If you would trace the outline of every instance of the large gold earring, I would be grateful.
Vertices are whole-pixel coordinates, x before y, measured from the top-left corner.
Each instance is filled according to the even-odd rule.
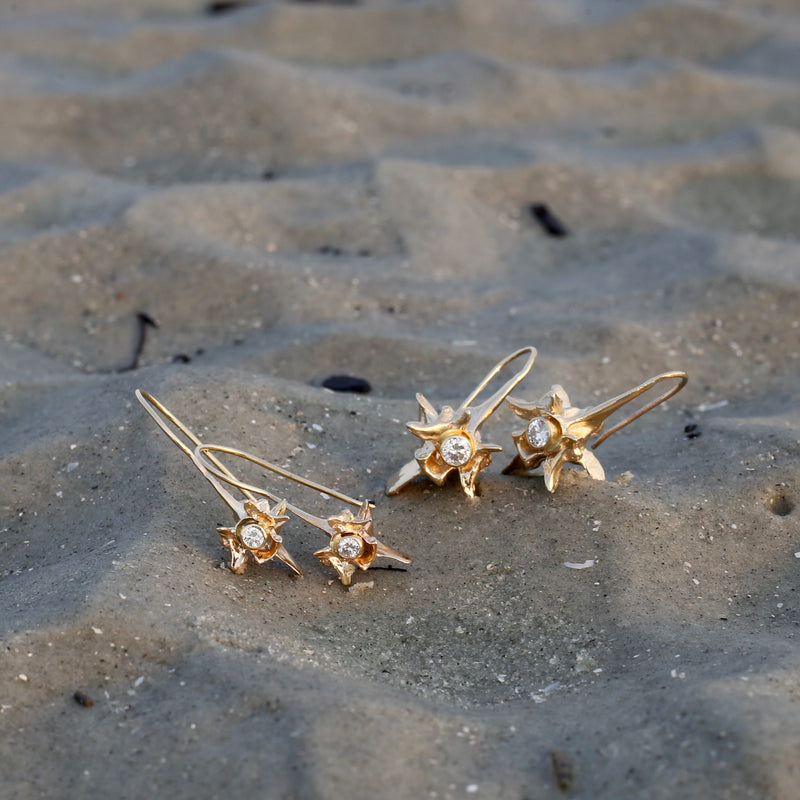
[[[394,495],[418,477],[425,476],[441,487],[452,471],[457,469],[463,490],[470,497],[474,497],[478,473],[491,463],[493,452],[502,451],[502,446],[482,443],[479,428],[529,372],[538,353],[534,347],[525,347],[513,353],[495,365],[457,409],[444,405],[440,413],[420,392],[416,396],[419,407],[419,422],[407,422],[406,427],[424,443],[415,453],[415,459],[402,467],[387,483],[386,495]],[[496,392],[481,404],[473,405],[477,397],[503,368],[525,354],[527,358],[522,368]]]
[[[503,473],[527,471],[542,465],[546,488],[552,492],[557,488],[562,468],[568,463],[578,464],[584,468],[592,479],[605,480],[603,467],[592,451],[610,436],[671,397],[686,385],[688,378],[685,372],[669,372],[655,376],[636,387],[601,404],[585,408],[571,406],[568,395],[560,385],[554,385],[548,393],[535,403],[508,398],[507,402],[512,411],[526,422],[525,428],[511,433],[517,452],[512,461],[503,469]],[[661,382],[674,379],[679,382],[668,391],[604,433],[592,442],[587,450],[588,440],[599,433],[609,416]]]

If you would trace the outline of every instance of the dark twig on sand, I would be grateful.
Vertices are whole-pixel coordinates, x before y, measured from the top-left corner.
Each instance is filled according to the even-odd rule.
[[[531,215],[539,224],[544,231],[549,235],[555,238],[563,238],[569,235],[569,231],[565,224],[558,218],[546,204],[542,203],[535,203],[530,205],[529,210]]]
[[[94,704],[93,700],[86,694],[80,690],[76,690],[73,695],[73,699],[80,705],[87,707],[92,707]]]
[[[127,365],[118,369],[119,373],[130,371],[137,369],[139,365],[139,361],[143,351],[146,339],[146,327],[159,328],[158,324],[151,316],[144,312],[137,312],[138,332],[133,356],[131,362]]]

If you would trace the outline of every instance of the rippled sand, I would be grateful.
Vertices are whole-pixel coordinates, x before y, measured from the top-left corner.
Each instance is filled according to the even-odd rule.
[[[551,751],[570,763],[570,796],[585,798],[798,798],[800,728],[798,487],[800,483],[800,15],[794,0],[666,2],[591,0],[364,0],[360,2],[258,2],[211,15],[199,1],[39,0],[0,8],[0,758],[2,798],[534,798],[561,796]],[[606,483],[569,469],[551,496],[539,476],[501,476],[505,453],[481,476],[479,499],[420,482],[394,498],[383,487],[418,444],[402,425],[417,415],[416,391],[438,406],[459,403],[498,359],[527,344],[540,350],[534,369],[514,395],[532,401],[560,382],[577,405],[590,406],[665,370],[687,370],[689,387],[598,449]],[[233,576],[214,530],[232,517],[189,461],[159,432],[133,398],[137,386],[154,393],[205,440],[239,446],[354,496],[374,498],[378,535],[415,559],[407,571],[372,569],[345,590],[313,556],[325,537],[297,519],[284,526],[285,542],[306,575],[298,580],[275,561]],[[514,417],[504,408],[484,426],[485,438],[510,449]],[[322,516],[340,512],[341,504],[286,485],[288,498]],[[334,394],[320,385],[332,373],[366,378],[370,394]],[[529,210],[545,203],[570,235],[550,237]],[[153,318],[136,370],[137,313]]]

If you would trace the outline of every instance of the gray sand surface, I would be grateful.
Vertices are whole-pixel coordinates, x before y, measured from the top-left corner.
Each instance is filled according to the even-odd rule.
[[[0,797],[5,798],[604,798],[800,798],[800,529],[800,10],[795,0],[362,0],[358,2],[256,2],[211,15],[200,0],[33,0],[0,4]],[[550,495],[540,475],[501,476],[505,452],[481,475],[479,498],[423,481],[388,499],[383,485],[420,444],[402,424],[417,417],[416,391],[439,406],[460,403],[493,364],[525,344],[539,348],[538,362],[514,395],[532,401],[560,382],[578,406],[601,402],[664,370],[688,371],[688,388],[599,447],[606,483],[570,468]],[[295,518],[282,531],[304,578],[274,561],[233,575],[215,530],[232,516],[188,459],[158,430],[133,397],[138,386],[154,394],[206,441],[241,447],[356,497],[372,497],[379,538],[414,558],[409,569],[371,569],[345,588],[313,557],[325,535]],[[321,516],[339,513],[342,503],[278,481],[288,499]],[[510,450],[514,416],[504,407],[484,425],[485,438]],[[321,387],[331,373],[365,377],[371,394],[340,394]],[[529,213],[544,202],[570,230],[567,237],[550,237]],[[137,369],[121,371],[134,356],[138,312],[153,317]],[[551,753],[571,765],[561,789]],[[271,485],[255,467],[246,476]]]

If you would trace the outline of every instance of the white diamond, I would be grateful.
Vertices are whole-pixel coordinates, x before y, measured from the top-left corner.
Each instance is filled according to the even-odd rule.
[[[249,549],[254,550],[262,548],[266,542],[266,536],[262,528],[254,522],[245,526],[241,530],[240,535],[242,543]]]
[[[548,424],[545,419],[539,416],[534,418],[529,422],[526,433],[526,437],[532,448],[540,450],[545,448],[548,444],[550,440],[550,429]]]
[[[340,538],[337,545],[337,552],[342,558],[349,559],[356,558],[362,554],[364,547],[363,541],[359,536],[353,535],[348,535]]]
[[[465,436],[458,434],[448,437],[440,444],[440,452],[444,461],[449,465],[455,467],[462,466],[468,462],[473,453],[472,445],[469,439]]]

